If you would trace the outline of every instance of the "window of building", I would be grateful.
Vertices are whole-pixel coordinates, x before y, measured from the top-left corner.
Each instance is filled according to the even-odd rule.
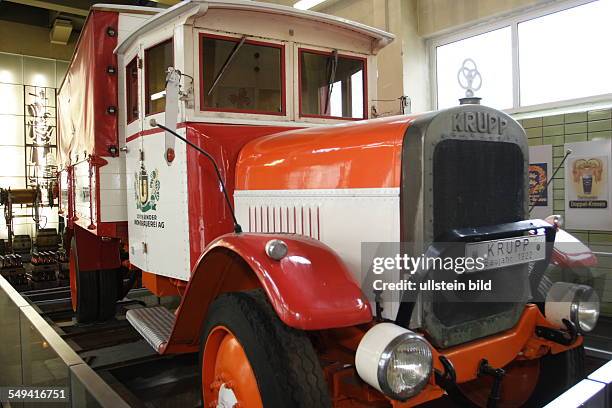
[[[202,77],[201,104],[202,110],[269,114],[283,115],[285,111],[284,49],[282,45],[264,43],[237,38],[221,37],[201,35],[201,73]]]
[[[172,39],[170,39],[145,50],[145,114],[148,115],[165,111],[165,92],[167,68],[173,66],[173,44]]]
[[[608,51],[609,41],[612,37],[612,25],[610,21],[612,14],[612,0],[601,0],[524,22],[518,24],[518,33],[520,76],[520,95],[521,105],[532,105],[604,94],[612,93],[612,53]]]
[[[483,97],[482,103],[496,108],[516,111],[537,109],[538,106],[553,103],[557,105],[570,105],[594,98],[612,100],[612,53],[602,51],[608,49],[608,39],[612,37],[612,26],[608,20],[612,13],[612,0],[576,0],[570,4],[562,3],[540,8],[472,29],[433,39],[429,42],[433,62],[432,76],[434,108],[443,108],[457,105],[459,97],[465,96],[465,91],[458,82],[463,63],[468,61],[467,73],[473,66],[468,60],[473,61],[481,75],[482,87],[475,92],[476,96]],[[473,85],[478,86],[478,78]]]
[[[512,71],[512,51],[511,30],[509,26],[499,29],[441,46],[436,48],[436,73],[438,89],[438,108],[445,108],[455,106],[459,103],[458,99],[466,96],[466,91],[460,84],[458,80],[458,71],[465,65],[466,74],[476,66],[480,76],[473,78],[472,87],[481,87],[475,92],[477,96],[482,97],[484,104],[500,109],[513,108]],[[467,81],[463,78],[463,86],[467,85]]]
[[[336,53],[300,50],[299,54],[300,110],[300,115],[306,117],[321,117],[355,119],[362,119],[366,117],[366,77],[365,73],[366,67],[365,59],[357,57],[340,56]]]
[[[127,110],[126,115],[128,124],[134,122],[138,117],[138,77],[137,56],[126,66],[125,74],[126,82],[126,104]]]

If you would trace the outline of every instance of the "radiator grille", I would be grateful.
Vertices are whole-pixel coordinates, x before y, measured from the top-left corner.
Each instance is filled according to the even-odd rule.
[[[433,158],[433,200],[434,206],[433,229],[436,240],[455,228],[476,227],[514,222],[524,219],[524,203],[525,195],[524,176],[525,164],[520,146],[512,143],[471,140],[444,140],[436,146]],[[447,292],[435,292],[432,297],[429,311],[434,316],[427,316],[435,343],[444,348],[502,331],[514,325],[524,304],[495,302],[504,295],[494,290],[490,293],[466,292],[456,293],[460,302],[451,302]],[[494,288],[505,290],[509,288],[519,294],[526,291],[527,274],[525,264],[472,274],[459,276],[453,272],[431,271],[431,277],[438,281],[443,280],[492,279]],[[484,302],[483,296],[489,298]]]

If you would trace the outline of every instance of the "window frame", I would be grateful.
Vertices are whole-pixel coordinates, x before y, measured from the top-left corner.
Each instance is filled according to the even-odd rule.
[[[511,27],[512,73],[512,93],[513,107],[504,111],[510,114],[536,111],[596,102],[612,102],[612,93],[596,95],[531,105],[521,105],[520,96],[520,76],[519,53],[518,25],[522,23],[552,14],[588,4],[598,0],[566,0],[558,3],[529,7],[508,14],[504,17],[497,17],[489,18],[467,29],[463,28],[439,35],[434,35],[427,39],[427,51],[429,62],[430,96],[433,109],[438,109],[437,54],[436,48],[442,46],[507,27]]]
[[[140,78],[138,66],[138,55],[135,55],[125,66],[125,92],[126,114],[126,125],[129,125],[137,121],[140,117],[140,104],[138,92],[140,86],[139,81]],[[130,83],[128,77],[128,68],[133,64],[131,63],[135,63],[136,73],[136,95],[131,95],[131,90]],[[133,116],[131,120],[129,111],[130,107],[130,99],[136,102],[137,110],[137,114]]]
[[[247,37],[245,44],[262,46],[280,49],[280,60],[281,64],[280,68],[281,76],[281,103],[282,109],[278,112],[263,111],[254,109],[209,108],[204,106],[204,80],[203,82],[204,66],[203,41],[206,38],[230,41],[238,43],[242,37],[216,34],[204,32],[198,32],[198,42],[197,51],[198,49],[199,71],[198,76],[200,97],[199,100],[199,112],[224,112],[236,114],[264,115],[287,117],[287,88],[286,79],[287,75],[286,70],[286,54],[285,45],[264,41],[250,39]]]
[[[326,119],[352,121],[364,120],[368,119],[368,107],[369,103],[368,94],[368,58],[360,56],[347,54],[338,52],[338,57],[356,60],[363,62],[363,118],[342,117],[327,115],[304,114],[302,110],[302,90],[301,83],[302,75],[301,56],[303,52],[308,53],[328,56],[332,55],[333,50],[322,50],[297,46],[297,82],[296,86],[297,90],[298,105],[297,118],[303,118]]]
[[[163,110],[155,112],[147,112],[147,108],[150,100],[149,81],[149,75],[147,67],[147,57],[148,53],[151,49],[159,46],[166,43],[170,42],[172,45],[172,60],[174,65],[175,52],[174,41],[174,36],[166,39],[162,40],[151,45],[143,50],[143,64],[142,68],[144,72],[144,109],[144,118],[160,113],[165,112],[165,106]]]

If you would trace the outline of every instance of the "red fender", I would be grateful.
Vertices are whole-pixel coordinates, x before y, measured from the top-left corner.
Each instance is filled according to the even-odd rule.
[[[296,235],[278,234],[259,234],[243,233],[223,235],[210,244],[198,261],[176,314],[177,318],[169,342],[159,350],[163,353],[189,352],[197,350],[201,328],[210,303],[221,293],[262,287],[266,293],[270,302],[281,320],[289,326],[303,330],[317,330],[352,326],[372,321],[372,312],[368,301],[346,266],[333,250],[317,240]],[[282,260],[276,262],[265,254],[265,244],[274,238],[283,240],[287,244],[288,252]]]

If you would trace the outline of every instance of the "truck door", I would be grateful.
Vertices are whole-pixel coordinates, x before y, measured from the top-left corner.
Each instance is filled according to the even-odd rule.
[[[144,120],[144,107],[143,100],[144,96],[143,79],[142,47],[139,47],[132,55],[126,54],[125,60],[126,64],[124,72],[125,79],[126,119],[126,138],[127,202],[130,262],[145,271],[147,270],[146,257],[146,229],[143,225],[142,201],[148,194],[148,186],[143,167],[145,156],[143,140]]]

